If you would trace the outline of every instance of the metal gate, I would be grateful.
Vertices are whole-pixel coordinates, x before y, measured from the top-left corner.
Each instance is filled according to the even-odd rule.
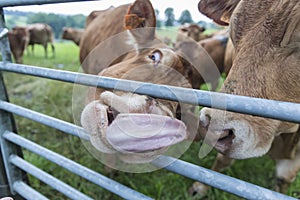
[[[30,174],[58,191],[71,199],[92,199],[92,198],[59,180],[41,169],[36,167],[24,159],[22,155],[22,149],[26,149],[40,156],[101,187],[125,199],[153,199],[138,192],[73,161],[61,155],[39,145],[17,134],[14,122],[13,114],[23,117],[54,128],[76,137],[80,137],[84,139],[88,139],[82,128],[75,125],[31,110],[15,104],[9,103],[5,85],[2,75],[2,71],[28,75],[66,82],[99,87],[129,91],[133,88],[138,88],[135,92],[165,99],[178,101],[176,96],[169,93],[170,89],[175,92],[187,94],[192,93],[197,95],[197,101],[185,94],[186,98],[179,100],[187,103],[211,107],[210,97],[213,95],[217,96],[221,94],[154,84],[108,78],[103,77],[101,82],[98,82],[98,77],[93,75],[81,74],[72,72],[11,63],[11,57],[4,20],[3,7],[12,6],[56,3],[71,2],[77,0],[2,0],[0,3],[1,10],[0,31],[0,44],[3,61],[0,64],[0,143],[1,147],[0,162],[1,167],[0,172],[0,197],[7,196],[12,196],[17,199],[47,199],[44,195],[33,189],[27,179],[27,174]],[[294,199],[294,198],[278,193],[244,181],[221,174],[202,167],[191,164],[171,157],[162,156],[151,163],[156,166],[165,166],[164,163],[171,163],[165,169],[189,178],[209,185],[247,199]],[[228,100],[226,107],[215,103],[214,107],[231,111],[300,123],[300,104],[229,95],[225,95]],[[235,187],[239,185],[244,187]]]

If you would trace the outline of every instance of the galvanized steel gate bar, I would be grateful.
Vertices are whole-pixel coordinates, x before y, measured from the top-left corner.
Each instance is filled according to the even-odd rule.
[[[242,96],[191,89],[183,88],[171,86],[148,83],[105,77],[101,77],[93,75],[72,72],[60,70],[56,70],[47,68],[41,68],[34,66],[23,65],[10,63],[3,63],[0,66],[0,70],[13,72],[56,80],[58,80],[78,84],[105,88],[133,92],[159,98],[173,100],[191,104],[217,108],[224,110],[254,115],[287,121],[298,123],[300,123],[300,104],[294,103],[271,100]],[[221,101],[216,101],[221,98]]]
[[[152,199],[87,168],[77,163],[32,142],[16,134],[11,113],[19,115],[57,129],[75,136],[81,136],[84,140],[89,138],[87,134],[77,134],[85,131],[81,128],[74,125],[13,104],[9,103],[2,77],[2,71],[7,71],[41,77],[84,85],[101,87],[120,90],[130,91],[134,90],[137,93],[146,94],[151,96],[173,100],[178,100],[191,104],[200,105],[222,109],[276,119],[300,123],[300,104],[261,99],[201,91],[168,86],[109,78],[100,78],[96,76],[64,71],[41,68],[34,66],[19,65],[10,63],[11,59],[3,16],[3,9],[1,9],[0,42],[2,57],[4,62],[0,62],[0,118],[2,123],[0,127],[0,135],[1,149],[4,163],[6,171],[0,170],[0,184],[5,188],[0,187],[0,192],[5,190],[6,194],[18,194],[27,199],[48,199],[31,188],[26,182],[26,178],[20,169],[37,176],[43,181],[53,187],[61,186],[61,188],[56,188],[69,197],[73,199],[91,199],[85,195],[79,192],[32,165],[23,159],[19,151],[20,147],[27,149],[39,155],[104,188],[126,199]],[[156,166],[164,166],[164,163],[171,160],[173,162],[166,169],[190,178],[204,183],[247,199],[295,199],[293,198],[216,172],[192,164],[169,157],[163,156],[151,163]],[[0,7],[57,3],[76,2],[81,0],[1,0]],[[211,102],[212,95],[216,99],[226,97],[226,105],[221,102]],[[184,94],[185,98],[178,99],[176,93]],[[9,182],[11,193],[8,189]],[[189,98],[192,96],[196,96],[196,98]]]
[[[151,163],[158,167],[165,166],[165,163],[172,163],[164,169],[177,173],[194,180],[202,182],[217,188],[237,195],[244,198],[257,200],[258,199],[295,199],[269,190],[238,179],[227,176],[189,163],[165,156],[162,156]],[[83,178],[97,178],[97,175],[89,175],[88,169],[80,169],[83,167],[78,167],[76,163],[67,159],[62,156],[40,146],[12,132],[6,131],[3,136],[7,140],[41,156],[67,169],[80,176],[84,174]],[[4,110],[38,122],[41,121],[45,125],[56,128],[59,130],[63,130],[67,133],[75,136],[84,135],[83,129],[72,124],[55,118],[31,111],[30,110],[4,101],[0,101],[0,110]],[[95,180],[87,179],[96,184]],[[81,138],[88,139],[88,136]]]

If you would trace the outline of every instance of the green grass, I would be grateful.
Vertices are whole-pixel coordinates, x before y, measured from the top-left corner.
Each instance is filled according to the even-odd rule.
[[[184,177],[162,169],[154,172],[136,174],[117,171],[108,172],[103,164],[96,160],[85,148],[80,139],[20,117],[16,116],[18,133],[31,140],[80,163],[119,182],[132,188],[153,198],[162,200],[185,199],[198,199],[188,195],[188,188],[192,185],[193,181]],[[9,95],[11,101],[17,104],[34,110],[69,122],[73,122],[72,109],[72,96],[73,84],[21,75],[5,72],[4,75]],[[263,157],[237,161],[229,168],[224,173],[261,186],[272,189],[275,181],[274,162],[266,156]],[[50,52],[48,60],[44,58],[44,50],[36,44],[34,56],[25,53],[24,64],[35,65],[50,68],[74,71],[78,71],[80,65],[78,59],[79,48],[71,42],[55,43],[56,55],[53,59]],[[85,180],[38,156],[27,151],[23,151],[25,159],[56,177],[69,184],[95,199],[103,200],[110,199],[120,199],[119,197],[86,181]],[[212,166],[216,154],[215,150],[203,159],[199,159],[198,154],[200,143],[193,143],[180,159],[209,168]],[[67,199],[64,195],[60,194],[34,177],[30,176],[30,184],[44,195],[51,199]],[[217,189],[210,189],[208,196],[203,199],[215,200],[226,199],[240,199],[240,198]],[[290,188],[288,194],[299,198],[300,186],[300,172],[297,179]]]
[[[166,37],[170,38],[173,41],[171,42],[175,42],[176,40],[176,35],[178,31],[178,27],[162,27],[157,29],[157,33],[161,38]]]

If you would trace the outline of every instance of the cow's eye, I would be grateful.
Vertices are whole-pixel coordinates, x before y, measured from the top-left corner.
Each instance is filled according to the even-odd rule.
[[[162,55],[160,51],[154,51],[150,56],[149,54],[149,58],[155,63],[153,64],[158,64],[161,60]]]

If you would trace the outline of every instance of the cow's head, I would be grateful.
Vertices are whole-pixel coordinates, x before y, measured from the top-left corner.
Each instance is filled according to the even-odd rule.
[[[201,37],[201,35],[205,30],[205,28],[196,24],[186,24],[179,28],[180,34],[182,34],[182,33],[187,36],[195,40],[195,41],[199,41]]]
[[[299,46],[300,42],[300,2],[296,1],[278,1],[268,0],[264,1],[256,0],[251,1],[241,0],[201,0],[199,3],[199,10],[218,23],[225,25],[229,23],[231,36],[235,49],[235,55],[232,68],[222,87],[221,92],[239,95],[293,102],[300,102],[300,50]],[[298,129],[298,125],[286,122],[253,116],[222,111],[214,109],[205,108],[201,111],[200,118],[202,128],[207,129],[202,133],[208,136],[211,143],[222,153],[230,157],[239,159],[260,156],[268,152],[275,137],[282,133],[294,132]]]
[[[114,153],[117,151],[123,154],[130,155],[137,153],[142,153],[138,160],[133,160],[127,159],[127,162],[145,162],[161,153],[169,146],[179,142],[187,138],[187,129],[185,124],[180,120],[175,118],[185,118],[176,114],[180,107],[179,103],[126,92],[91,88],[89,92],[91,102],[86,105],[81,116],[81,123],[86,130],[91,133],[91,142],[95,148],[104,153]],[[155,28],[156,22],[154,10],[150,2],[143,0],[138,0],[129,7],[128,13],[124,17],[124,26],[127,31],[121,34],[126,34],[127,41],[117,40],[118,44],[122,43],[129,44],[136,47],[133,51],[128,53],[119,60],[109,67],[102,70],[98,75],[101,76],[161,84],[184,87],[190,87],[191,68],[185,66],[182,58],[166,45],[155,37]]]
[[[63,27],[63,30],[61,38],[67,40],[72,40],[75,44],[79,45],[80,44],[80,40],[83,33],[83,29],[76,29],[68,27]]]
[[[72,28],[64,27],[63,26],[62,39],[71,40],[72,38],[71,33],[72,35]]]
[[[26,27],[14,27],[8,34],[9,41],[11,50],[16,63],[23,63],[23,55],[26,48],[28,44],[29,40],[29,33]]]

